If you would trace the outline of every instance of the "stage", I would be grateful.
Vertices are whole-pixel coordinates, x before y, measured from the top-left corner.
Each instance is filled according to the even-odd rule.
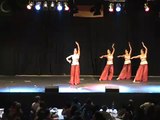
[[[58,93],[104,93],[109,92],[128,93],[160,93],[160,76],[150,76],[148,82],[146,83],[133,83],[132,80],[121,80],[117,81],[115,76],[112,81],[103,81],[99,82],[98,79],[99,76],[87,75],[82,75],[81,78],[81,84],[76,86],[73,86],[69,85],[69,75],[17,75],[15,76],[0,76],[0,93],[45,93],[47,89],[47,91],[53,91],[54,89],[58,89]]]

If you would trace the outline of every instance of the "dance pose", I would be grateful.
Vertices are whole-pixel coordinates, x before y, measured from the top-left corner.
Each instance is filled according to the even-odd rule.
[[[138,69],[135,77],[133,82],[147,82],[148,80],[148,67],[147,56],[148,50],[144,43],[142,41],[142,46],[144,47],[144,51],[142,48],[140,51],[140,55],[135,56],[130,59],[133,59],[140,58],[141,62],[140,61],[140,65]]]
[[[114,44],[112,44],[112,50],[113,48],[112,53],[108,48],[107,53],[107,55],[103,55],[99,58],[103,59],[101,58],[107,58],[107,63],[100,77],[99,81],[108,80],[112,80],[114,72],[113,61],[113,56],[115,51]]]
[[[127,80],[131,78],[131,62],[130,57],[131,59],[132,48],[130,44],[131,43],[128,43],[129,47],[129,52],[126,48],[125,50],[125,54],[123,55],[116,56],[119,58],[121,57],[125,59],[124,64],[119,76],[118,76],[117,80],[122,80],[127,79]]]
[[[80,52],[80,47],[78,42],[75,42],[77,46],[77,48],[74,48],[74,50],[73,55],[68,56],[66,59],[71,65],[70,78],[70,84],[72,85],[76,85],[80,84],[80,68],[79,64]]]

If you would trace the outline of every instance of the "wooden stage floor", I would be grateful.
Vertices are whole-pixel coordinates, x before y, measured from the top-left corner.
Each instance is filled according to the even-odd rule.
[[[149,77],[149,81],[146,83],[133,83],[132,80],[125,80],[117,81],[115,77],[112,81],[105,81],[99,82],[98,80],[98,76],[86,75],[82,75],[81,78],[81,84],[76,86],[73,86],[69,85],[69,76],[65,75],[18,75],[16,76],[0,76],[0,93],[44,93],[46,89],[52,89],[57,88],[60,94],[61,93],[104,93],[108,91],[111,92],[119,91],[117,92],[122,93],[160,93],[160,76],[151,76]]]

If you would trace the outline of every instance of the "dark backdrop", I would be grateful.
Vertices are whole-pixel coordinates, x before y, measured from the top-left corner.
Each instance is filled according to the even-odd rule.
[[[153,7],[153,8],[150,12],[146,14],[143,9],[143,4],[137,0],[134,0],[134,2],[130,1],[126,6],[127,12],[123,11],[123,14],[111,14],[105,11],[105,18],[75,18],[69,14],[48,12],[44,12],[28,11],[24,9],[16,10],[8,15],[0,15],[0,74],[4,75],[27,74],[69,74],[70,69],[70,65],[66,62],[65,58],[69,55],[73,53],[73,49],[75,46],[74,42],[77,41],[80,43],[81,49],[81,56],[80,60],[81,70],[81,74],[92,75],[99,75],[101,72],[105,64],[105,59],[99,59],[99,56],[106,53],[106,50],[111,48],[112,43],[115,43],[115,47],[116,49],[114,63],[115,71],[115,75],[118,75],[122,67],[123,63],[123,59],[118,59],[116,56],[124,53],[124,49],[129,47],[127,44],[129,40],[133,48],[133,55],[138,55],[141,48],[142,48],[141,41],[144,41],[149,50],[148,56],[149,68],[149,75],[160,75],[160,40],[160,19],[158,16],[158,10]],[[133,60],[132,65],[133,76],[138,68],[139,60]]]

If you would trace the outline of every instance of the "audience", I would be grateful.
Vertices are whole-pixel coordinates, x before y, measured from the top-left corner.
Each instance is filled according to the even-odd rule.
[[[118,109],[118,111],[117,116],[113,116],[112,112],[110,111],[111,113],[107,113],[108,109],[106,105],[104,105],[100,107],[99,106],[94,104],[94,102],[90,99],[88,98],[84,104],[82,106],[78,98],[73,98],[73,100],[69,103],[65,104],[61,114],[64,116],[64,120],[117,120],[115,119],[124,120],[160,120],[160,114],[159,116],[160,110],[160,105],[157,101],[157,103],[150,102],[146,102],[137,107],[134,106],[134,102],[131,98],[128,102],[128,104],[124,105]],[[52,112],[49,108],[48,109],[45,102],[41,100],[40,96],[36,96],[34,101],[31,106],[31,116],[29,120],[59,120],[58,116],[57,111],[54,112],[52,108]],[[2,117],[2,120],[24,120],[23,112],[21,107],[21,103],[14,101],[7,110],[6,108]]]

